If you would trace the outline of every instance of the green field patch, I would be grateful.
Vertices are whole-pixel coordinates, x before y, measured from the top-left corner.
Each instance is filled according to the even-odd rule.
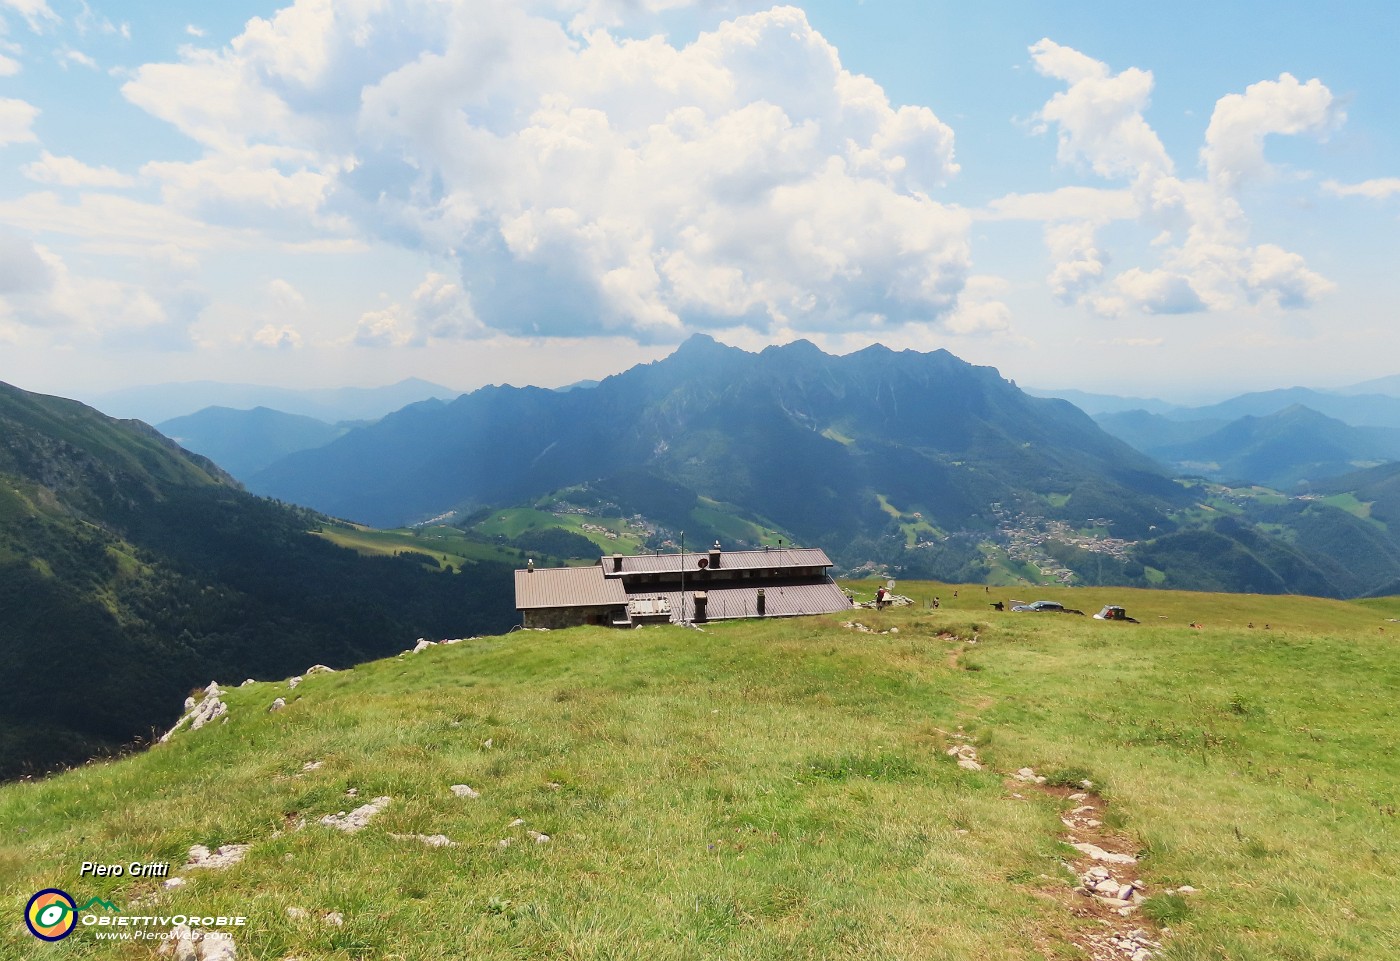
[[[444,568],[450,565],[455,568],[481,561],[490,561],[518,565],[524,562],[524,555],[514,548],[487,543],[469,537],[459,530],[445,525],[383,530],[357,525],[328,525],[312,534],[363,554],[391,556],[406,553],[418,554]]]
[[[1370,521],[1384,528],[1384,523],[1373,518],[1371,510],[1374,502],[1365,502],[1358,500],[1353,493],[1347,492],[1322,498],[1321,503],[1344,510],[1356,517]]]
[[[471,530],[485,537],[518,538],[529,533],[555,529],[579,535],[593,543],[599,553],[636,553],[642,549],[645,537],[644,533],[629,525],[628,519],[620,517],[600,517],[589,514],[569,513],[556,513],[535,508],[522,507],[499,510],[473,525]]]

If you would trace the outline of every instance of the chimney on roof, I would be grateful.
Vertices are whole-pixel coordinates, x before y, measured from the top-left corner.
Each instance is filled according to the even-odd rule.
[[[527,567],[526,569],[527,573],[533,573],[535,568],[533,560],[532,558],[527,561]]]
[[[710,549],[708,559],[710,568],[715,569],[720,566],[722,550],[718,540],[716,540]]]
[[[613,569],[613,573],[620,573],[622,569],[623,555],[620,553],[615,553],[612,555]]]

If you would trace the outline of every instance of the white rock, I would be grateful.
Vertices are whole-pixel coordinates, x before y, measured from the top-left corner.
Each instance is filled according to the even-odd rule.
[[[482,747],[486,749],[491,749],[493,746],[493,738],[488,738],[482,742]]]
[[[517,817],[509,823],[508,827],[516,827],[523,826],[525,823],[524,819]]]
[[[435,645],[434,642],[420,638],[415,646],[410,653],[419,653]]]
[[[398,840],[415,840],[432,847],[454,847],[458,844],[451,840],[444,835],[414,835],[392,834],[390,836]]]
[[[321,818],[319,823],[351,833],[364,829],[371,819],[387,807],[391,802],[391,797],[383,796],[374,799],[371,803],[361,806],[350,813],[340,812],[335,815],[328,815]]]
[[[284,698],[278,696],[270,705],[267,712],[274,712],[282,710],[287,706]]]
[[[542,844],[550,842],[551,838],[549,835],[531,830],[526,833],[538,844]]]
[[[162,884],[162,888],[169,890],[179,888],[187,883],[184,877],[174,876],[165,879]]]
[[[480,798],[480,793],[469,786],[464,784],[452,785],[450,789],[457,797],[471,799],[476,799]]]
[[[508,838],[503,838],[505,839],[500,839],[497,843],[498,848],[504,849],[509,847],[513,841]]]
[[[191,711],[195,708],[196,704],[194,697],[190,696],[185,699],[184,706],[184,711],[187,713]]]
[[[440,644],[445,645],[452,645],[462,643],[464,639],[462,638],[455,638],[453,639],[446,639],[439,642]]]
[[[217,697],[221,696],[223,692],[219,687],[216,682],[211,681],[209,685],[204,690],[207,697]]]
[[[1190,885],[1181,885],[1175,890],[1180,894],[1192,894],[1197,892],[1197,889]]]
[[[189,849],[188,862],[184,869],[202,868],[213,869],[227,868],[240,862],[252,846],[248,844],[229,844],[221,846],[212,852],[205,845],[194,845]]]
[[[326,924],[334,926],[342,926],[344,922],[343,914],[339,912],[330,912],[322,918]]]
[[[334,670],[322,664],[316,664],[309,668],[304,672],[304,676],[309,676],[321,673],[334,673]]]
[[[295,689],[303,680],[303,676],[292,676],[288,681],[289,689]]]
[[[303,920],[309,916],[309,912],[301,907],[293,906],[286,907],[286,913],[289,918],[293,920]]]
[[[200,961],[236,961],[237,955],[235,944],[231,935],[224,932],[213,931],[205,933],[199,943],[199,955]]]
[[[1118,864],[1137,864],[1136,858],[1126,855],[1106,851],[1090,843],[1076,843],[1071,845],[1084,854],[1097,861]]]
[[[305,772],[313,771],[319,769],[324,764],[320,760],[307,762],[302,769]]]
[[[978,762],[967,757],[959,757],[957,764],[962,769],[973,771],[978,771],[982,770],[982,766]]]
[[[256,682],[253,678],[248,678],[238,686],[242,687],[246,687],[255,684]]]
[[[194,933],[185,925],[177,925],[170,931],[171,937],[165,944],[173,945],[172,949],[175,961],[198,961],[196,943],[193,939]]]

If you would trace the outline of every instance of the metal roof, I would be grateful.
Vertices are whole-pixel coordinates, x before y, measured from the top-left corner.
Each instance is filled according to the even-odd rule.
[[[761,587],[765,592],[765,617],[783,617],[827,613],[850,610],[851,600],[833,580],[827,578],[820,581],[734,586],[709,586],[701,589],[707,594],[707,620],[713,621],[738,618],[757,617],[757,593]],[[638,590],[633,597],[664,598],[669,604],[673,621],[679,621],[682,614],[681,591],[646,591]],[[686,590],[684,614],[690,621],[695,619],[694,591]]]
[[[718,571],[743,570],[782,570],[796,568],[829,568],[833,563],[821,548],[774,548],[776,549],[722,552]],[[600,561],[604,573],[610,578],[631,574],[650,573],[679,573],[683,566],[687,573],[697,570],[701,559],[709,557],[709,550],[664,554],[623,555],[620,572],[614,572],[615,556],[605,554]]]
[[[628,599],[620,580],[605,578],[599,566],[574,568],[543,568],[515,571],[516,609],[625,605]]]

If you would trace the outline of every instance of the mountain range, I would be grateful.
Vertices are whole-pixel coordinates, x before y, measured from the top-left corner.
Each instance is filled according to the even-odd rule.
[[[391,385],[372,388],[352,387],[330,388],[285,388],[260,385],[197,381],[133,387],[91,394],[83,398],[94,407],[114,417],[139,419],[151,425],[194,413],[208,407],[222,407],[241,410],[263,407],[333,423],[344,421],[373,420],[407,405],[428,399],[450,399],[460,392],[417,378],[409,378]]]
[[[844,357],[829,356],[805,340],[751,354],[697,334],[668,358],[607,378],[593,388],[562,393],[534,388],[488,387],[449,402],[418,403],[326,445],[287,457],[247,480],[252,491],[380,526],[395,526],[447,511],[525,503],[559,488],[642,472],[771,523],[807,542],[839,545],[887,527],[893,517],[919,515],[932,529],[995,529],[994,503],[1009,511],[1042,514],[1078,524],[1103,517],[1126,536],[1169,525],[1168,512],[1187,500],[1156,463],[1100,430],[1087,415],[1066,402],[1026,396],[991,368],[973,367],[945,351],[896,353],[878,345]]]

